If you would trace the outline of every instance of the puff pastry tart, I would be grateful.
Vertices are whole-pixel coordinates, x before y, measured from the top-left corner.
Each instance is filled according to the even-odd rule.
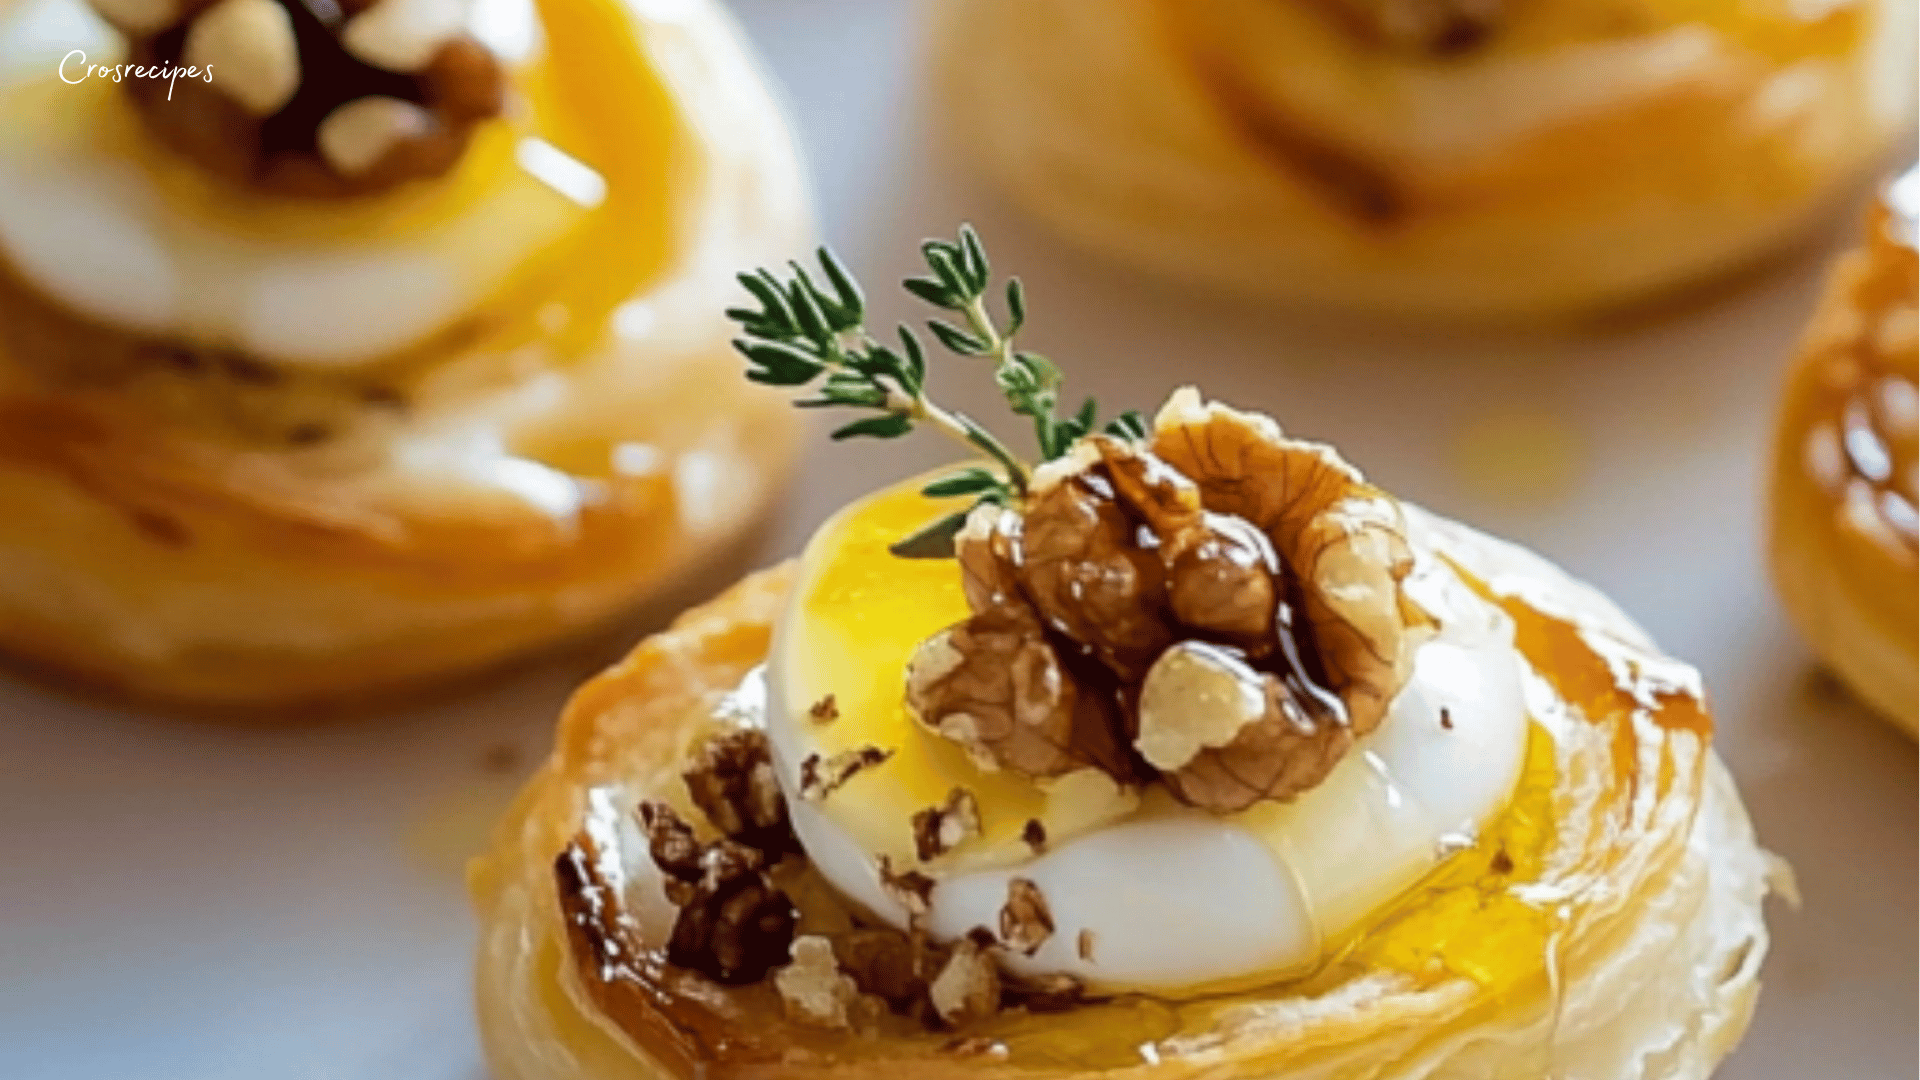
[[[1080,244],[1129,263],[1211,287],[1289,302],[1437,319],[1529,321],[1577,316],[1631,303],[1735,266],[1782,244],[1913,126],[1915,85],[1913,0],[1691,4],[1674,0],[1114,0],[949,0],[943,42],[945,94],[967,154],[1027,208]]]
[[[1916,400],[1916,296],[1920,294],[1920,258],[1915,249],[1915,218],[1920,209],[1920,174],[1910,172],[1892,186],[1870,218],[1863,244],[1837,263],[1787,382],[1773,462],[1771,559],[1776,582],[1789,611],[1825,662],[1870,705],[1914,734],[1920,703],[1916,633],[1920,579],[1916,575],[1916,431],[1920,405]]]
[[[481,916],[478,1000],[486,1051],[501,1080],[631,1080],[668,1077],[845,1077],[1654,1078],[1704,1078],[1743,1033],[1768,940],[1761,909],[1773,869],[1718,758],[1697,673],[1663,654],[1608,601],[1534,555],[1404,503],[1369,484],[1331,448],[1285,436],[1270,419],[1176,392],[1151,424],[1052,414],[1058,371],[1014,347],[981,305],[985,262],[936,244],[935,275],[915,289],[966,317],[942,341],[992,357],[1010,399],[1035,422],[1045,464],[1030,469],[978,426],[924,398],[921,352],[864,339],[854,295],[765,284],[770,308],[813,306],[826,333],[792,335],[782,310],[747,319],[757,375],[795,383],[823,374],[822,397],[877,411],[864,435],[924,424],[956,431],[994,462],[857,500],[821,528],[798,561],[745,580],[583,687],[564,710],[554,755],[519,798],[469,877]]]
[[[731,547],[766,503],[793,448],[794,425],[778,396],[740,383],[717,298],[740,261],[784,257],[805,243],[808,224],[800,166],[782,119],[734,27],[716,3],[646,4],[616,0],[364,0],[95,0],[35,0],[0,22],[0,612],[0,650],[29,665],[138,697],[238,710],[363,697],[479,667],[607,621],[704,555]]]

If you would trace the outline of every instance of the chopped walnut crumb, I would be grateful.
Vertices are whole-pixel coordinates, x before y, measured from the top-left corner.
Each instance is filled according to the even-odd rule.
[[[840,715],[835,694],[828,693],[809,707],[809,716],[815,723],[828,723],[838,719]]]
[[[800,791],[802,798],[812,801],[823,800],[862,771],[882,764],[892,756],[893,751],[869,745],[841,752],[825,759],[818,753],[809,755],[801,764],[800,779]]]
[[[1083,928],[1078,932],[1076,947],[1077,955],[1082,961],[1090,963],[1094,961],[1094,957],[1096,938],[1095,932],[1088,928]]]
[[[1033,854],[1037,855],[1042,853],[1046,850],[1047,840],[1047,831],[1043,823],[1038,819],[1029,819],[1022,828],[1021,838]]]
[[[1042,891],[1029,879],[1016,877],[1009,880],[1007,899],[999,914],[999,940],[1009,948],[1028,956],[1033,955],[1054,933],[1054,925],[1049,906]]]
[[[931,912],[931,896],[936,883],[932,878],[921,872],[912,870],[896,873],[890,859],[882,856],[880,860],[879,875],[883,891],[905,909],[911,922],[916,924]]]
[[[999,1011],[1001,999],[1001,983],[998,965],[992,953],[993,941],[991,933],[982,928],[978,928],[954,944],[945,963],[929,987],[929,998],[935,1012],[942,1022],[954,1027],[989,1018]]]
[[[651,857],[657,866],[669,880],[669,892],[673,882],[689,884],[699,881],[704,872],[701,862],[704,847],[691,828],[667,803],[648,801],[640,804],[638,812],[643,831],[648,838]]]
[[[772,973],[789,1019],[812,1026],[840,1029],[851,1027],[849,1008],[859,999],[859,990],[854,979],[842,972],[831,941],[825,937],[811,935],[795,938],[791,947],[792,962]]]
[[[773,854],[798,850],[773,764],[766,734],[758,729],[739,728],[707,740],[694,750],[692,762],[681,776],[692,799],[717,830],[749,846]]]
[[[981,822],[977,800],[971,792],[961,787],[954,787],[941,806],[927,808],[913,814],[912,823],[917,856],[923,862],[929,861],[953,849],[963,842],[980,834]]]

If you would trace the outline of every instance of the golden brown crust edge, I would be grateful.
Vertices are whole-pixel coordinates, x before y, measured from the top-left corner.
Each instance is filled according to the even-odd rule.
[[[582,354],[543,360],[532,380],[514,368],[495,380],[495,354],[450,340],[433,345],[433,374],[460,368],[415,400],[370,402],[378,464],[368,465],[358,442],[301,447],[234,445],[190,423],[163,424],[139,396],[84,379],[57,384],[0,347],[0,664],[63,688],[193,715],[262,722],[329,715],[395,701],[594,633],[720,564],[730,573],[790,469],[800,426],[783,396],[742,382],[722,309],[733,284],[725,269],[787,257],[811,231],[803,173],[782,113],[730,16],[713,0],[663,7],[614,4],[673,109],[662,127],[674,165],[669,260],[630,296],[653,315],[646,335],[611,333]],[[503,474],[545,468],[579,483],[579,506],[556,509]],[[639,449],[647,464],[615,467],[615,449]],[[464,455],[468,442],[503,444]]]
[[[1813,477],[1811,443],[1822,427],[1831,439],[1847,397],[1862,398],[1868,378],[1904,379],[1911,387],[1920,359],[1915,340],[1915,293],[1920,260],[1913,247],[1892,237],[1888,211],[1881,209],[1870,216],[1865,245],[1838,260],[1787,378],[1775,435],[1769,505],[1769,557],[1776,587],[1793,620],[1818,655],[1870,706],[1913,736],[1920,728],[1920,676],[1916,675],[1916,566],[1914,550],[1877,523],[1870,509],[1859,521],[1845,511],[1846,496],[1826,485],[1863,483],[1864,479],[1845,473],[1845,455],[1834,449],[1832,467],[1843,475],[1823,480]]]
[[[714,534],[695,535],[685,520],[670,468],[616,482],[567,529],[534,511],[424,522],[375,506],[337,507],[323,488],[260,488],[244,462],[195,460],[178,447],[56,408],[40,408],[33,425],[8,423],[34,404],[0,400],[0,505],[22,509],[0,526],[0,653],[18,674],[82,694],[196,715],[249,721],[324,715],[404,698],[603,630],[649,595],[688,575],[734,566],[789,469],[798,426],[777,400],[737,402],[731,422],[754,427],[757,438],[738,444],[730,464],[742,486],[733,518]],[[142,637],[168,624],[174,611],[208,632],[197,641]],[[89,589],[93,576],[115,583]]]
[[[1094,11],[1071,0],[947,0],[941,38],[946,96],[971,160],[1024,208],[1082,247],[1156,273],[1243,297],[1426,319],[1507,322],[1578,319],[1648,302],[1676,289],[1735,270],[1796,241],[1884,154],[1912,113],[1910,68],[1896,79],[1877,68],[1891,52],[1873,43],[1912,36],[1906,8],[1897,2],[1867,6],[1868,36],[1843,57],[1774,70],[1724,42],[1696,56],[1702,33],[1647,57],[1583,60],[1560,80],[1583,87],[1604,70],[1620,77],[1596,106],[1520,138],[1502,138],[1470,152],[1429,154],[1364,146],[1383,118],[1330,116],[1328,101],[1266,102],[1253,84],[1194,61],[1163,0],[1117,0]],[[1796,87],[1793,119],[1753,120],[1789,81]],[[1654,88],[1633,79],[1659,65],[1683,65],[1688,76]],[[1330,77],[1329,101],[1376,100]],[[1316,38],[1302,37],[1289,47],[1311,52]]]
[[[589,787],[618,779],[643,790],[664,791],[678,782],[675,764],[706,721],[708,708],[761,658],[793,569],[788,565],[751,577],[710,604],[694,610],[577,692],[562,716],[555,755],[505,816],[488,854],[474,863],[469,879],[481,926],[476,997],[487,1056],[501,1080],[662,1080],[696,1074],[691,1055],[678,1063],[648,1058],[598,1009],[571,960],[554,883],[553,860],[579,828]],[[1658,798],[1643,826],[1656,837],[1631,858],[1643,883],[1600,904],[1613,914],[1596,917],[1562,956],[1573,985],[1566,999],[1586,1033],[1577,1053],[1617,1056],[1685,1016],[1674,1043],[1660,1052],[1663,1080],[1702,1080],[1737,1042],[1755,1005],[1767,936],[1758,910],[1776,866],[1757,848],[1735,790],[1720,764],[1702,749],[1684,752],[1686,764]],[[1346,1054],[1365,1051],[1403,1064],[1427,1056],[1505,1080],[1521,1057],[1538,1065],[1538,1047],[1526,1050],[1555,1010],[1545,993],[1490,1007],[1458,981],[1412,993],[1391,981],[1363,980],[1354,993],[1315,1003],[1313,1060],[1296,1073],[1275,1057],[1278,1029],[1213,1032],[1216,1043],[1179,1059],[1105,1072],[1053,1066],[1032,1070],[951,1054],[929,1056],[927,1044],[882,1041],[853,1058],[710,1064],[699,1074],[732,1077],[954,1078],[1123,1075],[1143,1080],[1210,1075],[1229,1062],[1250,1077],[1337,1079],[1377,1073]],[[674,1044],[671,1020],[648,1015],[650,1042],[656,1051]],[[784,1025],[778,1016],[739,1016],[734,1022],[773,1029]]]
[[[794,578],[795,566],[788,562],[744,579],[716,599],[679,617],[666,632],[646,639],[623,660],[580,687],[563,710],[552,756],[509,808],[496,830],[490,850],[470,866],[468,880],[481,925],[476,993],[483,1041],[489,1061],[503,1077],[660,1078],[670,1074],[657,1072],[630,1051],[624,1037],[587,1005],[567,948],[551,864],[579,828],[588,787],[620,777],[650,777],[670,772],[711,702],[734,686],[766,653],[774,621]]]

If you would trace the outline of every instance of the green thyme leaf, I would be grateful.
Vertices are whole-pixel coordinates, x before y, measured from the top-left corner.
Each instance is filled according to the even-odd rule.
[[[1140,441],[1146,440],[1150,433],[1149,424],[1139,410],[1127,410],[1108,422],[1104,429],[1105,433],[1118,438]]]
[[[1021,279],[1015,277],[1008,280],[1006,288],[1006,303],[1009,314],[1009,324],[1006,332],[1009,339],[1024,326],[1026,319],[1026,303],[1024,289]]]
[[[913,559],[950,559],[956,556],[955,538],[964,526],[971,510],[954,513],[937,520],[889,546],[888,551],[897,557]]]
[[[1016,504],[1028,494],[1031,468],[984,426],[931,400],[926,393],[928,360],[920,338],[906,326],[897,327],[899,349],[882,344],[866,324],[866,299],[858,281],[829,248],[817,252],[823,283],[797,262],[784,278],[764,269],[739,275],[739,282],[759,307],[733,307],[726,312],[745,334],[733,344],[746,360],[749,380],[772,385],[812,388],[796,405],[809,408],[843,408],[869,413],[834,430],[832,438],[896,438],[924,422],[982,454],[998,469],[968,467],[932,482],[923,490],[931,497],[973,497],[975,503]],[[902,286],[918,299],[955,317],[928,320],[926,329],[943,348],[957,355],[985,360],[1010,411],[1031,421],[1040,462],[1059,457],[1096,428],[1098,408],[1090,398],[1070,417],[1055,415],[1064,378],[1058,367],[1042,355],[1016,348],[1015,337],[1028,322],[1027,296],[1017,277],[1004,283],[1005,328],[990,310],[992,266],[977,232],[963,224],[955,241],[932,239],[921,245],[928,275],[907,278]],[[964,511],[927,526],[894,547],[904,557],[951,557],[954,534],[965,520]],[[1117,438],[1144,438],[1147,426],[1138,413],[1124,413],[1102,429]]]
[[[950,323],[937,319],[928,321],[927,327],[945,348],[960,354],[970,356],[986,356],[990,349],[990,344],[971,335]]]
[[[968,467],[931,482],[922,489],[922,494],[931,498],[942,498],[981,494],[1000,490],[1005,483],[1001,478],[988,470],[977,467]]]
[[[906,434],[912,427],[912,418],[905,414],[887,414],[868,418],[845,425],[831,433],[831,438],[836,441],[857,437],[892,438]]]

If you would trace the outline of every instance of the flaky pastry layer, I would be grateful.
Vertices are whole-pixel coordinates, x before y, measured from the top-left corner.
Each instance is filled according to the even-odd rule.
[[[1915,295],[1920,289],[1920,258],[1910,240],[1892,235],[1900,226],[1882,209],[1870,218],[1865,244],[1838,260],[1788,376],[1773,450],[1770,555],[1774,579],[1791,616],[1823,660],[1872,707],[1913,735],[1920,716],[1920,563],[1914,540],[1915,386],[1920,374],[1920,326]]]
[[[1768,939],[1760,908],[1776,865],[1757,845],[1732,783],[1708,747],[1709,727],[1693,670],[1665,658],[1607,601],[1531,554],[1408,507],[1416,541],[1431,544],[1516,614],[1522,647],[1540,677],[1528,697],[1538,724],[1554,736],[1550,842],[1537,855],[1537,874],[1485,906],[1544,928],[1513,967],[1472,976],[1442,962],[1409,965],[1368,951],[1391,933],[1418,946],[1418,921],[1433,913],[1416,893],[1391,915],[1401,928],[1378,927],[1308,981],[1193,1002],[1081,1004],[1068,1013],[1015,1019],[987,1033],[1006,1053],[984,1053],[947,1033],[822,1034],[789,1022],[771,994],[713,988],[698,994],[648,975],[644,957],[583,956],[564,925],[553,874],[555,857],[581,828],[591,798],[677,797],[680,765],[718,700],[763,656],[793,568],[758,574],[683,618],[581,689],[562,714],[555,753],[511,809],[469,878],[481,925],[476,993],[486,1054],[501,1080],[656,1080],[667,1077],[1101,1077],[1174,1078],[1231,1076],[1259,1080],[1531,1080],[1545,1074],[1644,1080],[1696,1080],[1707,1075],[1742,1033],[1753,1007]],[[1446,945],[1472,956],[1475,936],[1506,933],[1491,915],[1468,915]],[[1142,1008],[1155,1018],[1141,1047],[1124,1041],[1140,1022]]]
[[[792,456],[796,425],[782,398],[742,382],[723,315],[737,268],[793,255],[808,238],[802,169],[782,116],[737,31],[717,2],[597,5],[549,39],[555,50],[632,48],[660,100],[665,132],[594,132],[646,155],[666,184],[658,222],[630,221],[622,228],[667,232],[660,268],[624,299],[596,341],[565,355],[533,349],[502,356],[488,340],[437,339],[426,356],[409,357],[418,389],[405,404],[370,400],[354,437],[316,446],[247,443],[148,409],[150,401],[104,386],[44,379],[48,356],[0,353],[0,651],[28,667],[125,695],[195,708],[243,711],[350,702],[491,665],[516,653],[597,627],[738,542],[772,498]],[[482,327],[530,321],[548,313],[499,309],[477,313]],[[594,57],[566,54],[552,64],[594,66]],[[258,367],[238,370],[243,383],[269,378]]]
[[[1685,9],[1666,3],[1450,4],[1445,0],[1367,6],[1340,0],[1232,0],[1198,5],[1171,0],[949,0],[941,42],[948,113],[966,153],[1026,207],[1076,242],[1123,261],[1213,288],[1310,305],[1438,318],[1505,321],[1561,318],[1634,302],[1746,262],[1788,240],[1913,123],[1913,6],[1903,0],[1854,0],[1807,14],[1782,2]],[[1491,9],[1497,21],[1484,40],[1442,55],[1412,56],[1354,37],[1327,8]]]

